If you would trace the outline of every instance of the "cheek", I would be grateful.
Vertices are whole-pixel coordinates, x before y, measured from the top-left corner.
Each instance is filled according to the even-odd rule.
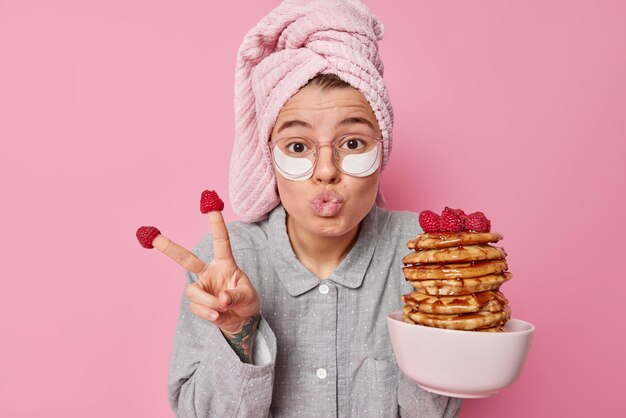
[[[298,204],[299,201],[304,200],[303,198],[304,194],[302,188],[303,183],[306,183],[306,181],[302,182],[296,182],[287,180],[278,173],[274,170],[279,196],[283,206],[288,207],[292,207]]]
[[[362,178],[353,178],[359,181],[360,192],[364,193],[373,194],[375,195],[378,189],[380,178],[380,169],[368,177]]]
[[[375,173],[367,178],[351,178],[346,182],[345,187],[347,193],[355,205],[367,211],[372,207],[376,199],[379,181],[379,173]]]

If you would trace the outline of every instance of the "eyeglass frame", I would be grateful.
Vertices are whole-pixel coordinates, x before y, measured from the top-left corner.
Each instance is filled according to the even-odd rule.
[[[322,144],[306,136],[286,136],[281,138],[274,142],[271,137],[267,144],[270,158],[273,164],[277,165],[279,168],[274,156],[273,149],[280,141],[297,138],[304,139],[315,144],[315,148],[314,159],[312,167],[299,177],[306,179],[311,177],[314,172],[318,162],[321,148],[324,147],[330,147],[333,155],[333,163],[335,167],[343,173],[350,176],[359,178],[359,176],[345,171],[340,167],[338,153],[334,145],[342,139],[351,136],[365,136],[376,141],[376,146],[378,150],[378,154],[377,159],[382,156],[384,139],[380,137],[375,137],[367,134],[357,133],[353,132],[339,136],[327,144]],[[382,164],[382,157],[381,160],[379,164]]]

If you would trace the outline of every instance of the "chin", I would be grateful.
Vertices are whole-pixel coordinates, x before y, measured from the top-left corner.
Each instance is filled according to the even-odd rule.
[[[317,228],[313,231],[322,236],[329,237],[334,237],[341,236],[349,232],[353,228],[346,227],[343,225],[322,225]]]
[[[320,216],[315,214],[313,218],[309,224],[312,231],[324,236],[341,236],[350,232],[359,226],[361,219],[356,222],[353,221],[360,217],[356,214],[352,213],[344,213],[346,214],[339,213],[338,215],[329,217]]]

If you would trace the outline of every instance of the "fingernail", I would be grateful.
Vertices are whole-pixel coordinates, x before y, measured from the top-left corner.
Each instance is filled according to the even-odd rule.
[[[213,311],[209,311],[207,314],[208,318],[212,321],[214,321],[218,318],[218,314],[217,313]]]

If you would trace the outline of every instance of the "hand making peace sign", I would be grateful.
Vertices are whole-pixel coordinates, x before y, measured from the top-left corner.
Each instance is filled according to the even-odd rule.
[[[211,322],[220,328],[226,334],[236,334],[259,313],[260,301],[257,293],[246,274],[238,267],[233,256],[228,232],[222,215],[223,203],[214,191],[204,191],[201,200],[201,211],[208,214],[212,232],[214,256],[212,261],[205,263],[190,251],[167,238],[156,227],[142,227],[137,230],[137,238],[144,248],[156,248],[187,270],[197,276],[197,280],[186,288],[185,292],[190,301],[190,311],[199,317]]]

